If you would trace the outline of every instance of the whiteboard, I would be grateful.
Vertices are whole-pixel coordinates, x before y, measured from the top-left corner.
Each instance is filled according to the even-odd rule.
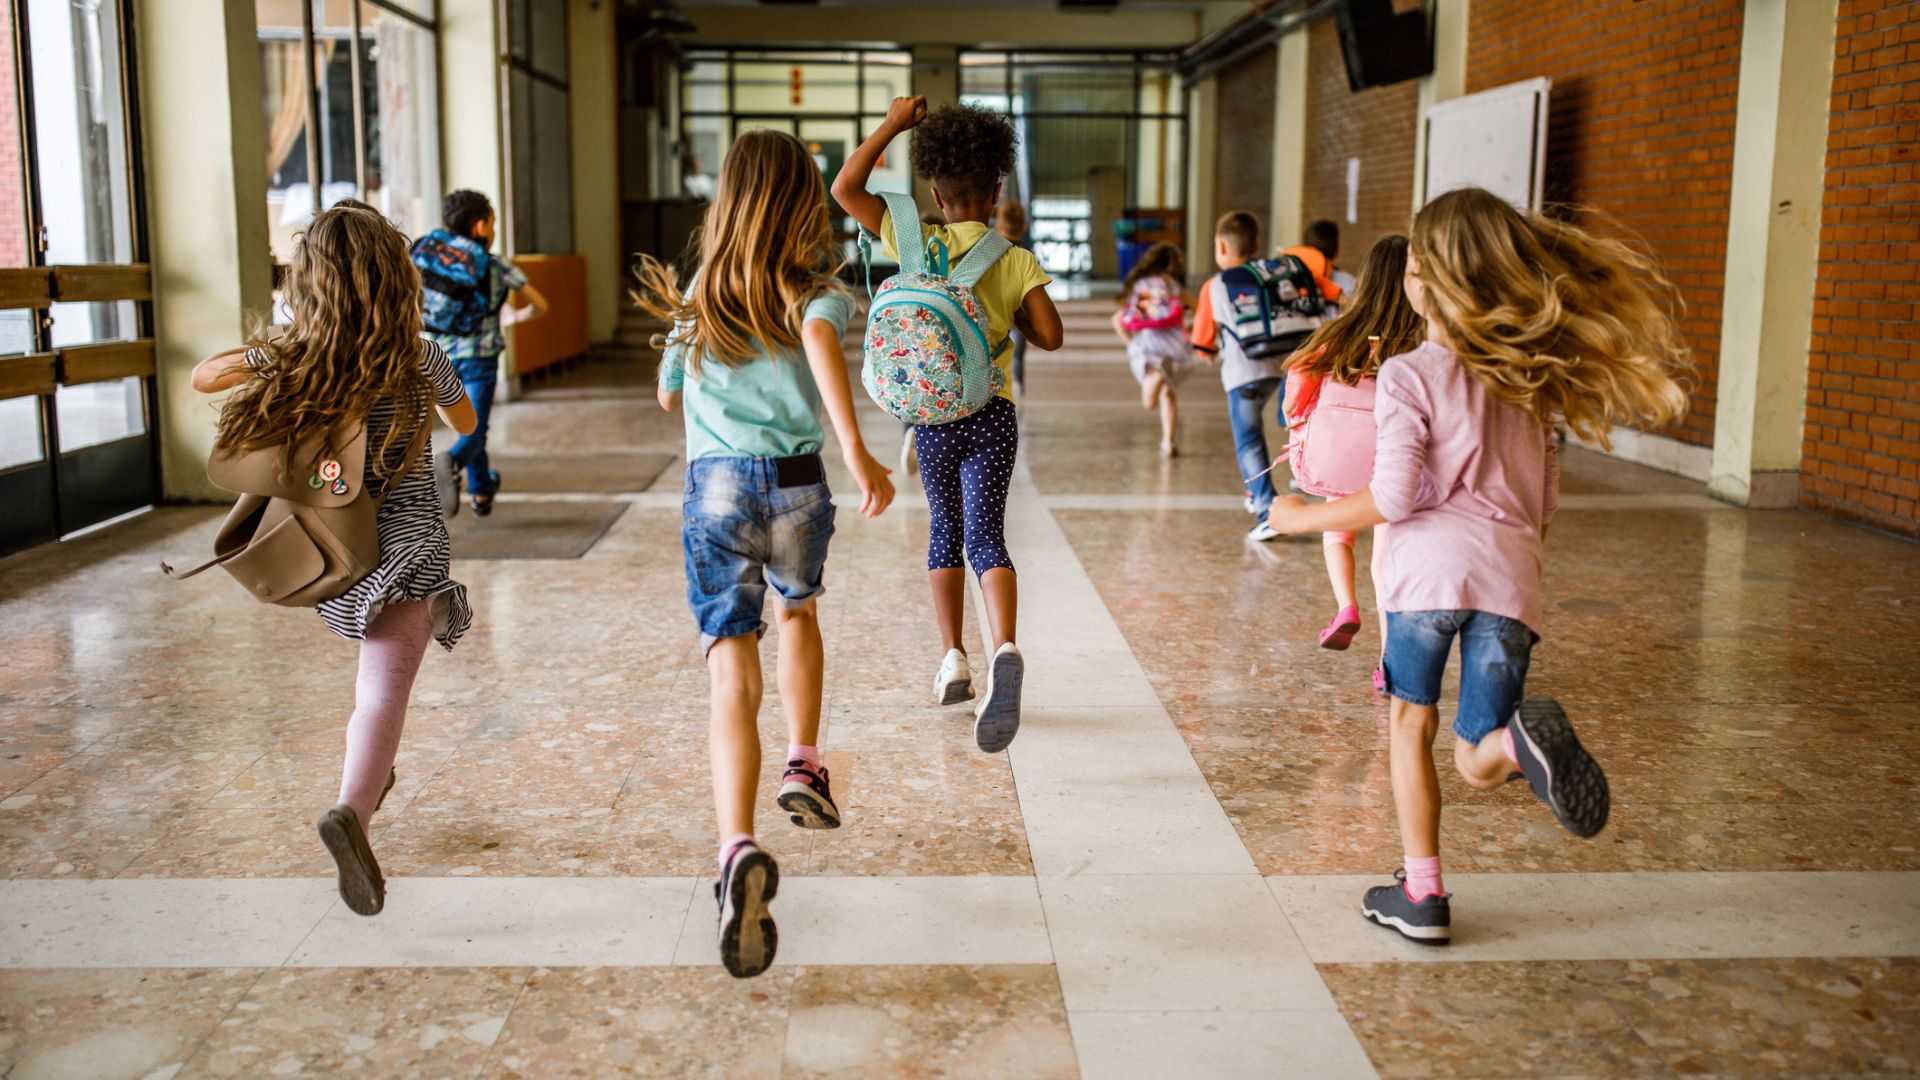
[[[1479,186],[1504,198],[1520,209],[1538,211],[1542,204],[1548,99],[1551,80],[1543,76],[1428,106],[1423,113],[1425,152],[1422,204],[1447,191],[1468,186]]]

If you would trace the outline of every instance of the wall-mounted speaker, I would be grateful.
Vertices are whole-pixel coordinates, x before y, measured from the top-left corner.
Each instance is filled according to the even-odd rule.
[[[1424,9],[1395,12],[1391,0],[1338,0],[1335,11],[1350,88],[1354,91],[1391,84],[1430,74],[1433,69],[1432,45]]]

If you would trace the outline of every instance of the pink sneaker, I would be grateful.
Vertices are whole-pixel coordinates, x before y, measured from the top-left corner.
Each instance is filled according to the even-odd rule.
[[[1335,650],[1346,650],[1361,626],[1360,616],[1356,605],[1347,605],[1340,610],[1319,636],[1320,647]]]
[[[1377,666],[1372,673],[1372,683],[1375,690],[1381,693],[1385,693],[1386,689],[1386,682],[1383,667]]]

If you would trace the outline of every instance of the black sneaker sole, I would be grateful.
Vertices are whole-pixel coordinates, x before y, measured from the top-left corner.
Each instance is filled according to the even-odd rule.
[[[721,926],[721,961],[729,974],[737,978],[749,978],[763,973],[771,966],[777,950],[777,929],[767,906],[777,894],[779,873],[776,862],[764,852],[756,850],[741,854],[730,878],[732,919]]]
[[[974,695],[970,678],[946,685],[942,690],[938,699],[938,703],[943,706],[955,704],[972,699]]]
[[[792,789],[784,790],[777,796],[777,804],[790,815],[790,821],[801,828],[810,829],[832,829],[840,827],[841,820],[836,807],[802,784]]]
[[[1407,940],[1423,945],[1439,947],[1450,944],[1450,927],[1419,927],[1413,926],[1396,917],[1383,914],[1372,909],[1363,901],[1362,914],[1368,921],[1398,933]]]
[[[977,715],[974,730],[975,742],[983,752],[997,753],[1005,750],[1014,740],[1020,725],[1020,705],[1024,668],[1024,659],[1017,654],[997,654],[992,658],[987,698]]]
[[[1531,755],[1548,770],[1544,794],[1539,783],[1532,784],[1565,828],[1577,837],[1590,838],[1603,831],[1610,813],[1610,791],[1602,768],[1582,746],[1563,710],[1553,698],[1537,697],[1522,702],[1515,721],[1517,740],[1524,740]]]
[[[349,909],[362,916],[376,916],[384,907],[384,880],[362,830],[352,815],[350,808],[335,806],[324,813],[316,823],[317,832],[336,863],[338,893]]]

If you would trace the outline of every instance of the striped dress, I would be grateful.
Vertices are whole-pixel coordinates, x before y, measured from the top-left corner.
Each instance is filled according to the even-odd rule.
[[[410,601],[431,602],[433,636],[449,651],[472,623],[465,586],[450,579],[450,543],[431,470],[433,452],[430,433],[421,452],[379,507],[376,523],[381,556],[373,571],[340,596],[320,603],[316,608],[330,631],[352,640],[364,640],[368,625],[386,604]],[[449,408],[464,399],[464,389],[449,358],[437,344],[422,339],[421,371],[428,381],[435,402]],[[368,459],[362,483],[377,497],[382,489],[374,474],[374,456],[394,418],[396,406],[391,400],[376,403],[367,417]],[[268,358],[258,350],[249,350],[245,357],[251,366],[261,367]],[[423,406],[420,422],[431,423],[430,410]]]

